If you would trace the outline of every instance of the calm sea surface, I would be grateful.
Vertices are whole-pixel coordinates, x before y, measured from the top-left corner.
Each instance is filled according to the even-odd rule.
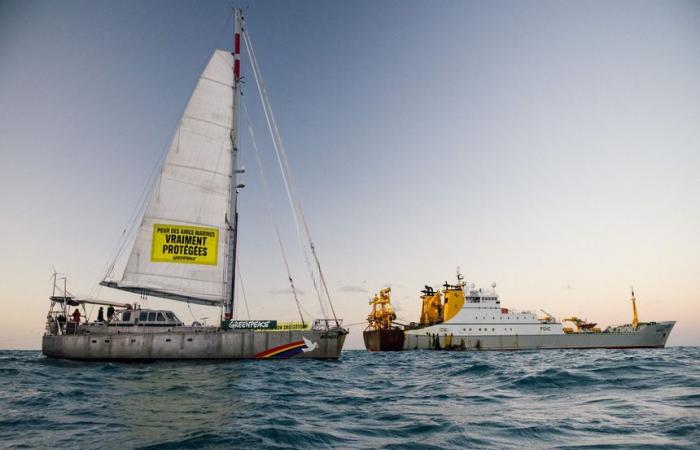
[[[261,448],[316,448],[323,447],[360,448],[555,447],[700,448],[700,348],[670,348],[661,350],[506,352],[431,352],[369,353],[362,351],[344,351],[341,361],[264,361],[118,364],[110,363],[81,363],[46,359],[38,352],[0,351],[0,448],[58,447],[71,448]]]

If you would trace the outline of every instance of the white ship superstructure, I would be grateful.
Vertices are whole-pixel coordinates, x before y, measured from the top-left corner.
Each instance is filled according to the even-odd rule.
[[[458,313],[448,321],[421,329],[422,332],[442,334],[481,336],[516,335],[542,335],[563,334],[563,325],[550,317],[540,318],[532,311],[517,311],[502,307],[499,294],[495,291],[495,282],[490,289],[477,289],[473,285],[469,286],[464,295],[464,304]]]

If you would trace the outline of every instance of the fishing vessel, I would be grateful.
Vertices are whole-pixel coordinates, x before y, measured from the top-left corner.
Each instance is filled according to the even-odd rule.
[[[63,289],[57,289],[58,279],[55,274],[45,333],[42,340],[42,353],[48,357],[81,360],[152,360],[268,358],[339,358],[348,331],[335,315],[323,274],[307,225],[303,223],[308,245],[317,267],[314,282],[333,315],[310,321],[302,315],[290,272],[289,279],[300,316],[300,322],[285,323],[275,320],[250,320],[235,316],[239,193],[243,187],[237,176],[245,171],[238,166],[239,115],[241,91],[241,43],[245,44],[267,120],[274,124],[270,128],[276,151],[283,150],[257,62],[240,9],[233,9],[234,30],[233,51],[216,50],[203,70],[179,123],[141,216],[121,278],[111,278],[114,262],[101,285],[139,295],[141,299],[149,296],[219,308],[221,321],[215,326],[204,326],[196,322],[186,326],[172,311],[141,308],[139,302],[123,303],[93,299],[81,299],[69,293],[64,277]],[[107,318],[100,312],[96,320],[88,320],[86,305],[108,306]],[[280,164],[286,184],[290,178],[289,166]],[[304,221],[300,203],[293,203],[300,217]]]
[[[608,327],[602,330],[593,323],[574,317],[559,321],[550,314],[543,311],[541,315],[528,311],[520,312],[503,307],[493,284],[490,289],[478,289],[464,282],[462,276],[458,271],[456,284],[444,283],[441,290],[426,286],[421,293],[421,316],[418,322],[400,325],[390,316],[385,321],[377,321],[374,317],[378,309],[374,307],[368,319],[368,327],[363,334],[366,348],[371,351],[405,350],[510,350],[624,348],[663,348],[676,321],[656,322],[639,322],[633,289],[631,300],[633,312],[632,323]],[[382,308],[391,305],[388,290],[384,296]],[[565,322],[572,322],[575,326],[565,327]]]

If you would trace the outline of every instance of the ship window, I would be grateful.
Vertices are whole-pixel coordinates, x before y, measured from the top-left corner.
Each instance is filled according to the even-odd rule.
[[[492,331],[495,331],[495,328],[492,328]]]
[[[192,342],[192,338],[187,338],[188,343],[189,342]]]
[[[472,331],[472,328],[469,328],[469,331]]]
[[[481,331],[481,328],[479,328],[479,331]]]
[[[166,319],[163,313],[158,313],[157,320],[158,321],[165,321]]]
[[[148,321],[155,321],[156,319],[157,313],[155,312],[149,312],[148,315]]]
[[[172,312],[167,312],[165,313],[167,317],[167,318],[171,320],[172,321],[178,321]]]
[[[131,312],[129,311],[127,311],[123,313],[122,320],[125,321],[130,321],[131,317]]]
[[[140,312],[139,317],[139,321],[147,321],[148,319],[148,313],[146,312]]]

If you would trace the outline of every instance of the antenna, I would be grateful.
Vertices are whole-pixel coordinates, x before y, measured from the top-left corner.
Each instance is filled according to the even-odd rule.
[[[631,292],[632,296],[631,299],[633,308],[633,312],[632,327],[635,331],[637,329],[639,324],[638,317],[637,309],[636,305],[636,301],[633,287],[631,287]]]

